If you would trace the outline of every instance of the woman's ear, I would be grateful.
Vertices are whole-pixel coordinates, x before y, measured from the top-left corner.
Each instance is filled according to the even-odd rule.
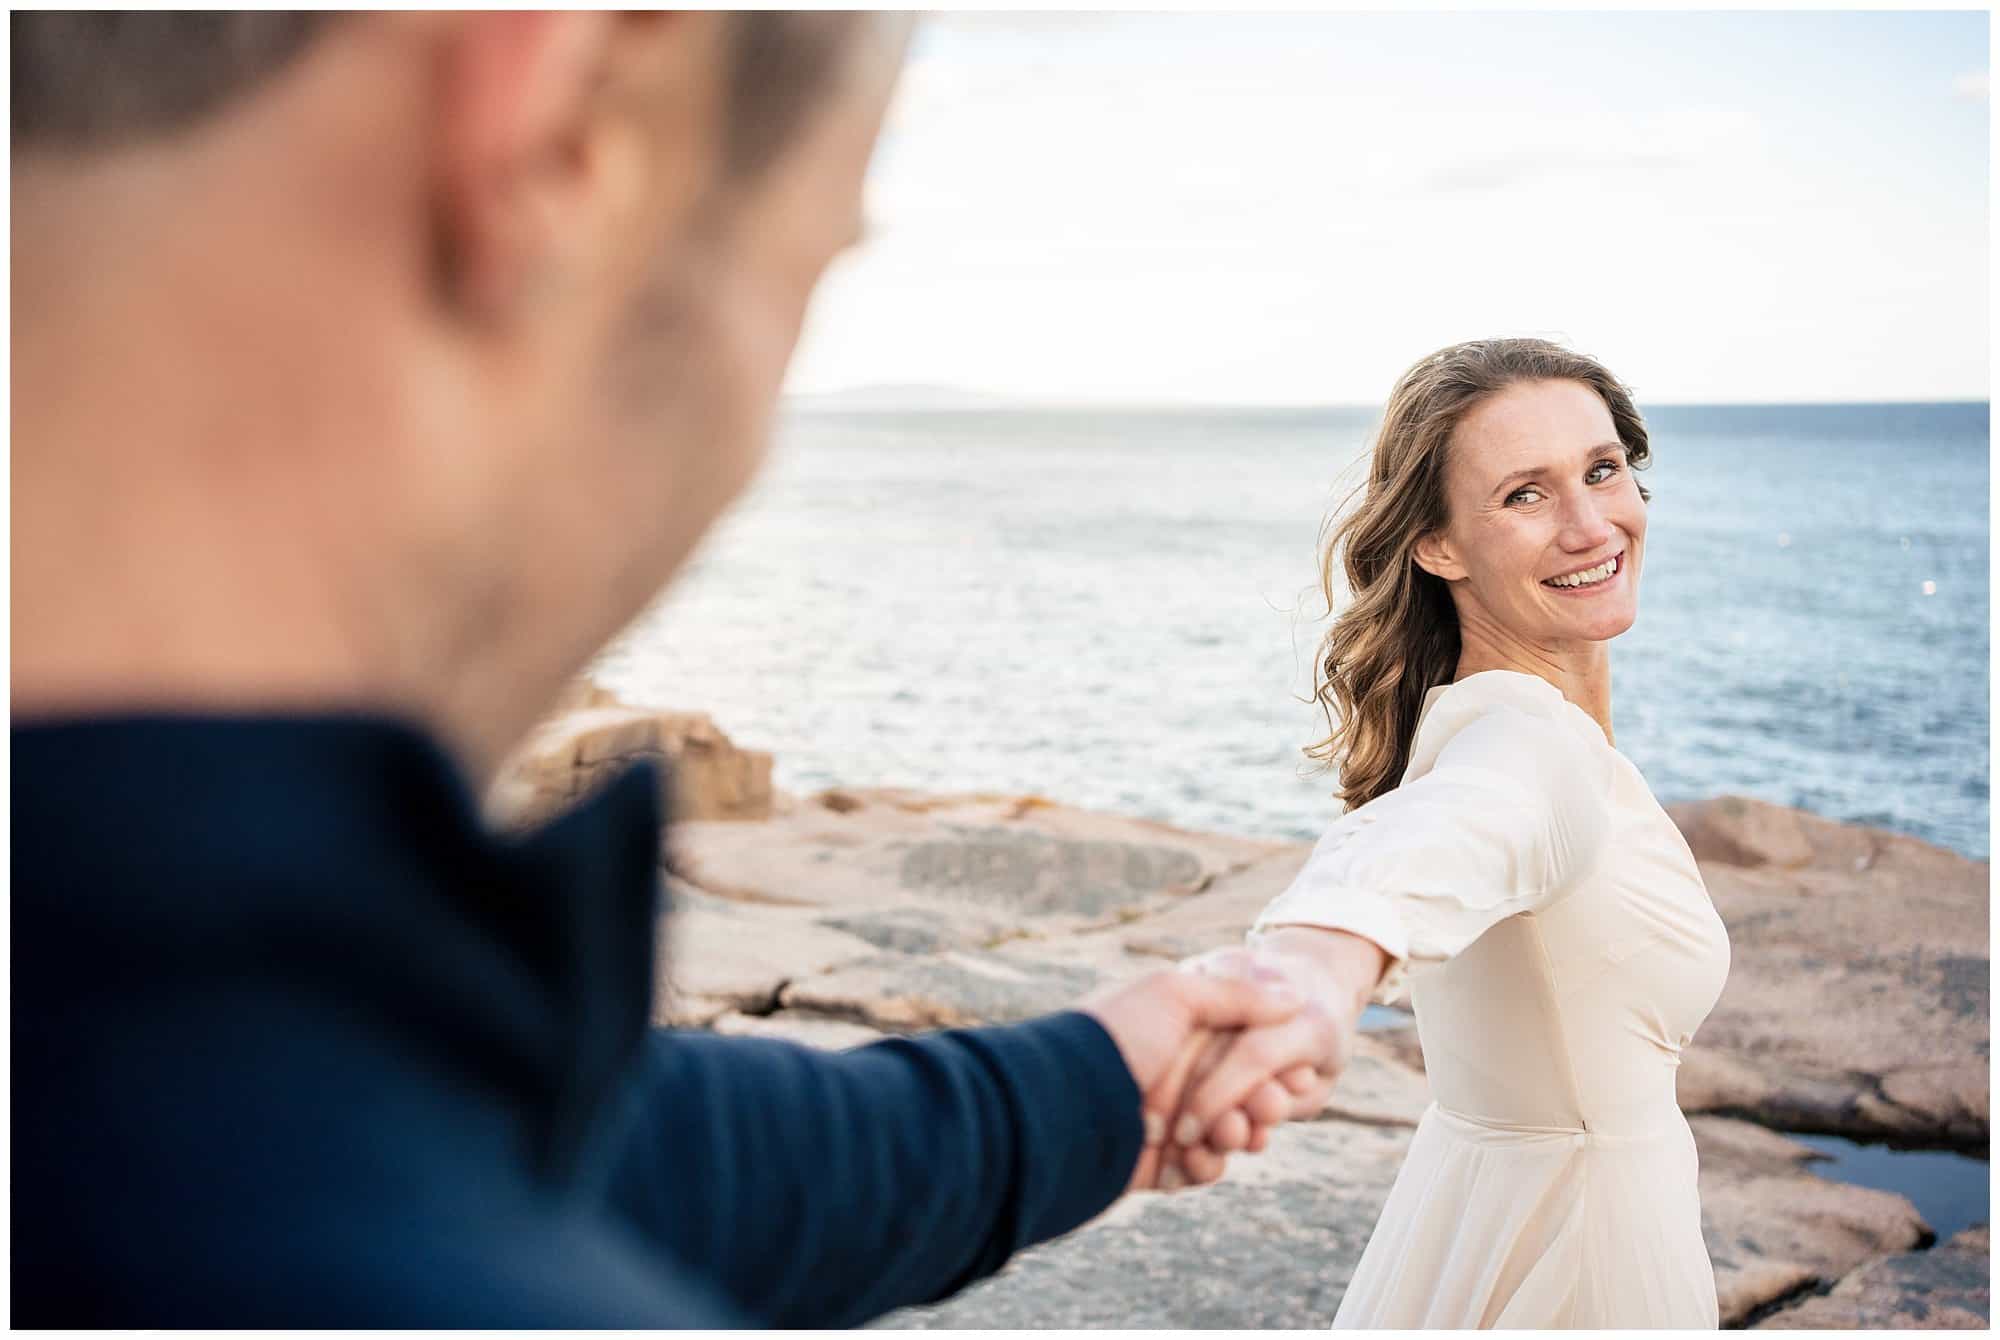
[[[1442,531],[1433,530],[1425,533],[1417,541],[1413,549],[1413,558],[1420,568],[1448,582],[1462,579],[1467,575],[1464,566],[1460,563],[1448,538]]]

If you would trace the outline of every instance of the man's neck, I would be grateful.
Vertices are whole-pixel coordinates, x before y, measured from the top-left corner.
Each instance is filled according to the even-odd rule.
[[[124,452],[116,469],[96,467],[89,434],[44,435],[32,410],[17,414],[14,469],[11,699],[16,717],[93,714],[130,710],[288,710],[309,707],[365,708],[411,715],[417,705],[395,689],[381,647],[370,647],[351,631],[366,625],[335,612],[360,595],[327,590],[311,520],[235,478],[196,479],[178,453],[163,450],[157,470],[131,468],[145,453]]]
[[[369,710],[410,720],[432,732],[477,775],[505,747],[443,709],[443,690],[478,690],[479,676],[460,673],[463,636],[423,610],[441,575],[398,548],[391,518],[372,528],[353,519],[370,515],[365,451],[335,451],[326,439],[362,430],[333,409],[305,402],[279,366],[234,366],[160,330],[156,310],[133,305],[127,328],[17,318],[13,369],[11,701],[17,719],[153,711],[273,712]]]
[[[173,527],[154,510],[146,528],[90,528],[64,540],[62,518],[23,507],[16,489],[11,701],[15,721],[137,712],[244,714],[369,713],[401,719],[430,732],[480,785],[531,719],[516,720],[521,694],[461,664],[456,674],[450,648],[383,635],[396,625],[368,606],[365,589],[332,590],[314,583],[319,573],[274,535],[271,544],[214,544],[199,526]],[[64,596],[89,591],[87,604]]]

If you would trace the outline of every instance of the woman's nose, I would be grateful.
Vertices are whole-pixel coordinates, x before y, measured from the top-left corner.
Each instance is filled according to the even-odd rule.
[[[1580,552],[1601,548],[1612,536],[1612,529],[1593,495],[1586,493],[1571,499],[1565,508],[1560,541],[1565,548]]]

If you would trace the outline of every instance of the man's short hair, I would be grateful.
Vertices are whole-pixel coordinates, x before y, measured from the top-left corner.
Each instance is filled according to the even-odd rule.
[[[10,14],[13,148],[88,151],[189,129],[257,88],[300,56],[323,31],[347,16],[318,12],[134,12],[16,11]],[[766,12],[728,14],[728,163],[737,173],[750,174],[765,165],[791,136],[818,95],[832,82],[841,55],[867,15],[851,12]]]
[[[196,123],[265,80],[294,59],[334,16],[322,13],[264,12],[14,12],[10,14],[13,146],[78,150],[108,146],[144,135],[170,134]]]

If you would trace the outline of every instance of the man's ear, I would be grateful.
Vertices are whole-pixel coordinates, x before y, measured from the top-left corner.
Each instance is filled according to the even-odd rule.
[[[1433,530],[1422,535],[1413,547],[1413,559],[1423,570],[1448,582],[1463,579],[1467,573],[1443,531]]]
[[[507,323],[550,286],[572,286],[612,270],[631,272],[673,226],[673,206],[691,207],[719,159],[715,24],[695,15],[506,11],[463,14],[439,35],[433,209],[440,288],[453,307],[476,320]]]

